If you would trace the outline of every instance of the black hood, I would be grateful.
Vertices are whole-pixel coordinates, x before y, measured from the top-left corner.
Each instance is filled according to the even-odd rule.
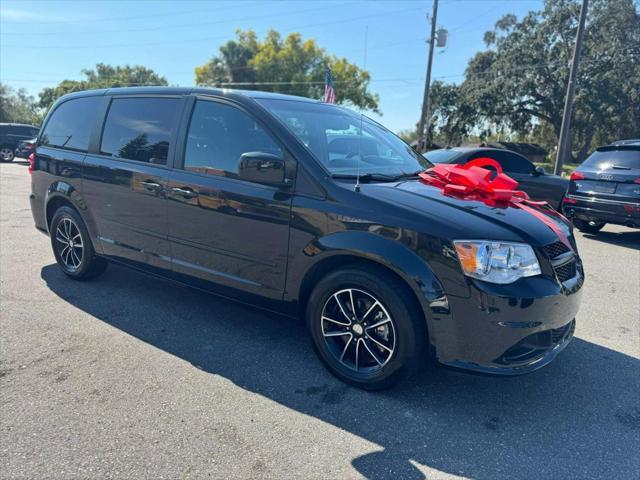
[[[422,229],[425,233],[435,233],[434,230],[447,232],[447,237],[451,239],[484,239],[523,242],[536,246],[546,245],[558,241],[558,237],[551,228],[527,211],[514,207],[490,206],[481,201],[463,200],[443,194],[440,189],[426,185],[418,180],[402,181],[404,182],[365,184],[361,185],[361,193],[404,209],[408,214],[424,218],[425,223]],[[565,231],[569,236],[570,228],[565,222],[557,221]]]

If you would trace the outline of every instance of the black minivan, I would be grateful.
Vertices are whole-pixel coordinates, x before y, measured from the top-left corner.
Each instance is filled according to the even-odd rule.
[[[49,112],[31,159],[32,183],[31,205],[36,227],[50,235],[55,258],[63,272],[73,279],[89,279],[103,272],[109,260],[247,303],[306,319],[315,349],[329,370],[346,382],[367,389],[384,388],[414,371],[429,354],[443,364],[489,373],[510,374],[530,372],[550,362],[567,345],[573,334],[584,275],[569,223],[557,215],[542,221],[527,210],[449,196],[417,179],[417,173],[430,167],[428,161],[377,122],[344,108],[304,98],[276,94],[196,88],[146,87],[79,92],[60,98]]]

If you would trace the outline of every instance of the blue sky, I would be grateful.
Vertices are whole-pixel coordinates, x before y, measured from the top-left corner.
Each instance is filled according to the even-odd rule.
[[[353,0],[339,1],[266,1],[246,0],[224,1],[22,1],[1,0],[0,5],[0,81],[16,88],[26,88],[34,97],[44,87],[53,86],[63,79],[80,79],[82,68],[90,68],[99,62],[116,65],[133,64],[145,65],[166,77],[171,84],[194,85],[194,66],[202,64],[218,51],[218,47],[234,36],[234,30],[251,28],[261,35],[272,27],[284,34],[297,31],[305,38],[315,38],[321,47],[360,66],[365,64],[365,30],[367,41],[366,67],[372,75],[371,90],[380,95],[381,122],[394,131],[413,127],[420,113],[426,68],[428,24],[426,15],[431,13],[432,1],[416,0],[372,1]],[[437,24],[450,30],[447,48],[437,49],[434,57],[433,78],[451,82],[460,82],[469,57],[484,47],[481,36],[504,14],[513,13],[520,17],[528,12],[542,8],[543,0],[441,0]]]

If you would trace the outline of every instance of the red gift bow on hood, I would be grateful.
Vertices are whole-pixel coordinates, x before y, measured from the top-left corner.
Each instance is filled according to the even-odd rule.
[[[554,216],[566,224],[566,218],[554,210],[545,202],[535,202],[530,200],[528,195],[524,191],[516,190],[519,182],[504,174],[499,163],[491,158],[484,157],[472,160],[463,165],[453,164],[438,164],[418,175],[423,182],[441,189],[443,193],[467,200],[475,200],[482,201],[489,205],[519,208],[528,212],[541,221],[555,233],[563,244],[573,251],[573,248],[565,231],[549,216]],[[493,167],[496,171],[495,176],[491,178],[494,172],[483,167]]]

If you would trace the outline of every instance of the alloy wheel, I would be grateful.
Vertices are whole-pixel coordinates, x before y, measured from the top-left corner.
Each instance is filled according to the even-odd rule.
[[[396,336],[394,322],[382,302],[369,293],[355,288],[349,288],[340,290],[331,295],[324,305],[320,321],[322,334],[329,351],[341,364],[352,370],[364,373],[373,373],[383,368],[393,358],[396,348]]]
[[[71,271],[77,270],[80,266],[82,262],[84,254],[84,246],[81,234],[78,226],[71,218],[65,217],[58,224],[56,230],[55,237],[58,256],[64,267]]]
[[[8,148],[4,148],[0,149],[0,158],[5,161],[9,161],[13,160],[14,156],[14,153],[12,149]]]

